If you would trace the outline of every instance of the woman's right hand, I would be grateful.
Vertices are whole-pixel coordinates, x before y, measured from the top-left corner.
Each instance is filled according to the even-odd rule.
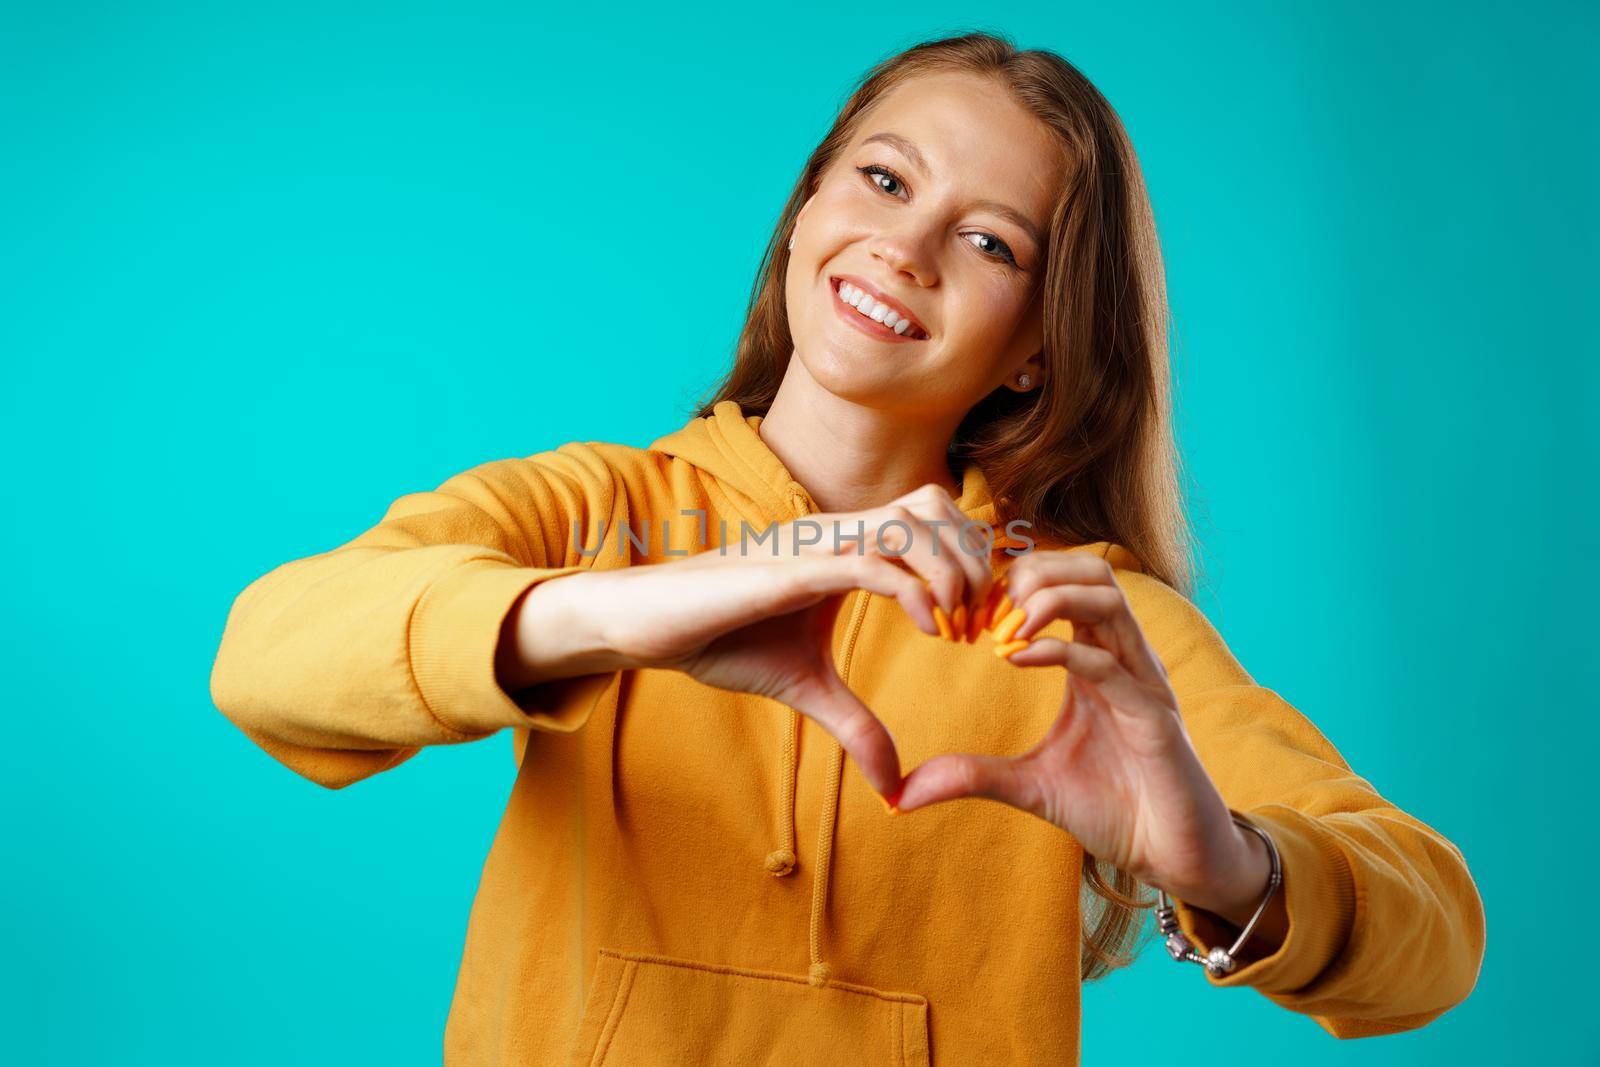
[[[949,618],[968,619],[986,599],[991,581],[989,558],[973,533],[958,547],[962,516],[946,492],[931,484],[886,505],[863,512],[814,514],[776,527],[776,539],[736,541],[675,561],[570,575],[534,586],[510,620],[500,676],[510,690],[565,676],[638,667],[676,669],[714,687],[766,696],[813,718],[838,741],[879,794],[896,799],[902,779],[894,742],[880,720],[849,690],[834,668],[832,630],[845,593],[859,589],[895,599],[923,632],[937,636]]]

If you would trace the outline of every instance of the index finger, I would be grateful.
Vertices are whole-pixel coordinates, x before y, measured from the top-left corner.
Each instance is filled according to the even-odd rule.
[[[1106,633],[1111,639],[1108,651],[1115,653],[1135,676],[1149,682],[1166,681],[1165,668],[1150,646],[1109,562],[1087,552],[1047,551],[1029,555],[1013,565],[1007,579],[1014,603],[1025,610],[1028,616],[1015,635],[1019,640],[1033,636],[1052,616],[1090,625],[1091,641]]]

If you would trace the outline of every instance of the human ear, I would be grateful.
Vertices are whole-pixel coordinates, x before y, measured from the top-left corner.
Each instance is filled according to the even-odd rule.
[[[812,194],[801,206],[797,212],[789,228],[788,246],[791,250],[794,244],[796,232],[799,228],[802,221],[816,194]]]

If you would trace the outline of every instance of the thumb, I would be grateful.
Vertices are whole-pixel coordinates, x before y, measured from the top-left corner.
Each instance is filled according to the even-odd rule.
[[[845,684],[831,668],[823,677],[817,678],[794,693],[786,703],[814,720],[836,739],[862,772],[874,790],[886,797],[893,796],[902,783],[899,759],[892,736],[882,722]]]
[[[966,797],[980,797],[995,800],[1037,814],[1035,787],[1023,758],[965,754],[943,754],[931,758],[918,766],[907,777],[898,808],[903,812],[945,801]]]

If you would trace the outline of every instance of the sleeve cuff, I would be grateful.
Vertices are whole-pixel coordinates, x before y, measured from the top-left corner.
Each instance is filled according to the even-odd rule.
[[[517,701],[500,686],[495,669],[496,654],[505,618],[522,594],[540,582],[580,572],[584,567],[538,568],[518,566],[499,559],[480,558],[464,561],[432,584],[418,604],[409,630],[409,652],[413,677],[425,706],[443,726],[468,738],[481,737],[507,727],[570,733],[580,728],[621,673],[616,671],[552,680],[521,692]]]
[[[1220,978],[1205,972],[1209,984],[1218,987],[1250,986],[1264,993],[1288,994],[1300,991],[1317,979],[1332,964],[1348,942],[1356,918],[1357,894],[1350,865],[1331,831],[1318,824],[1314,817],[1285,806],[1274,804],[1239,812],[1271,835],[1279,853],[1283,879],[1278,891],[1284,893],[1288,926],[1283,943],[1271,955],[1257,959]],[[1206,914],[1174,900],[1174,909],[1180,927],[1204,954],[1217,945],[1230,946],[1233,938],[1224,936]]]

